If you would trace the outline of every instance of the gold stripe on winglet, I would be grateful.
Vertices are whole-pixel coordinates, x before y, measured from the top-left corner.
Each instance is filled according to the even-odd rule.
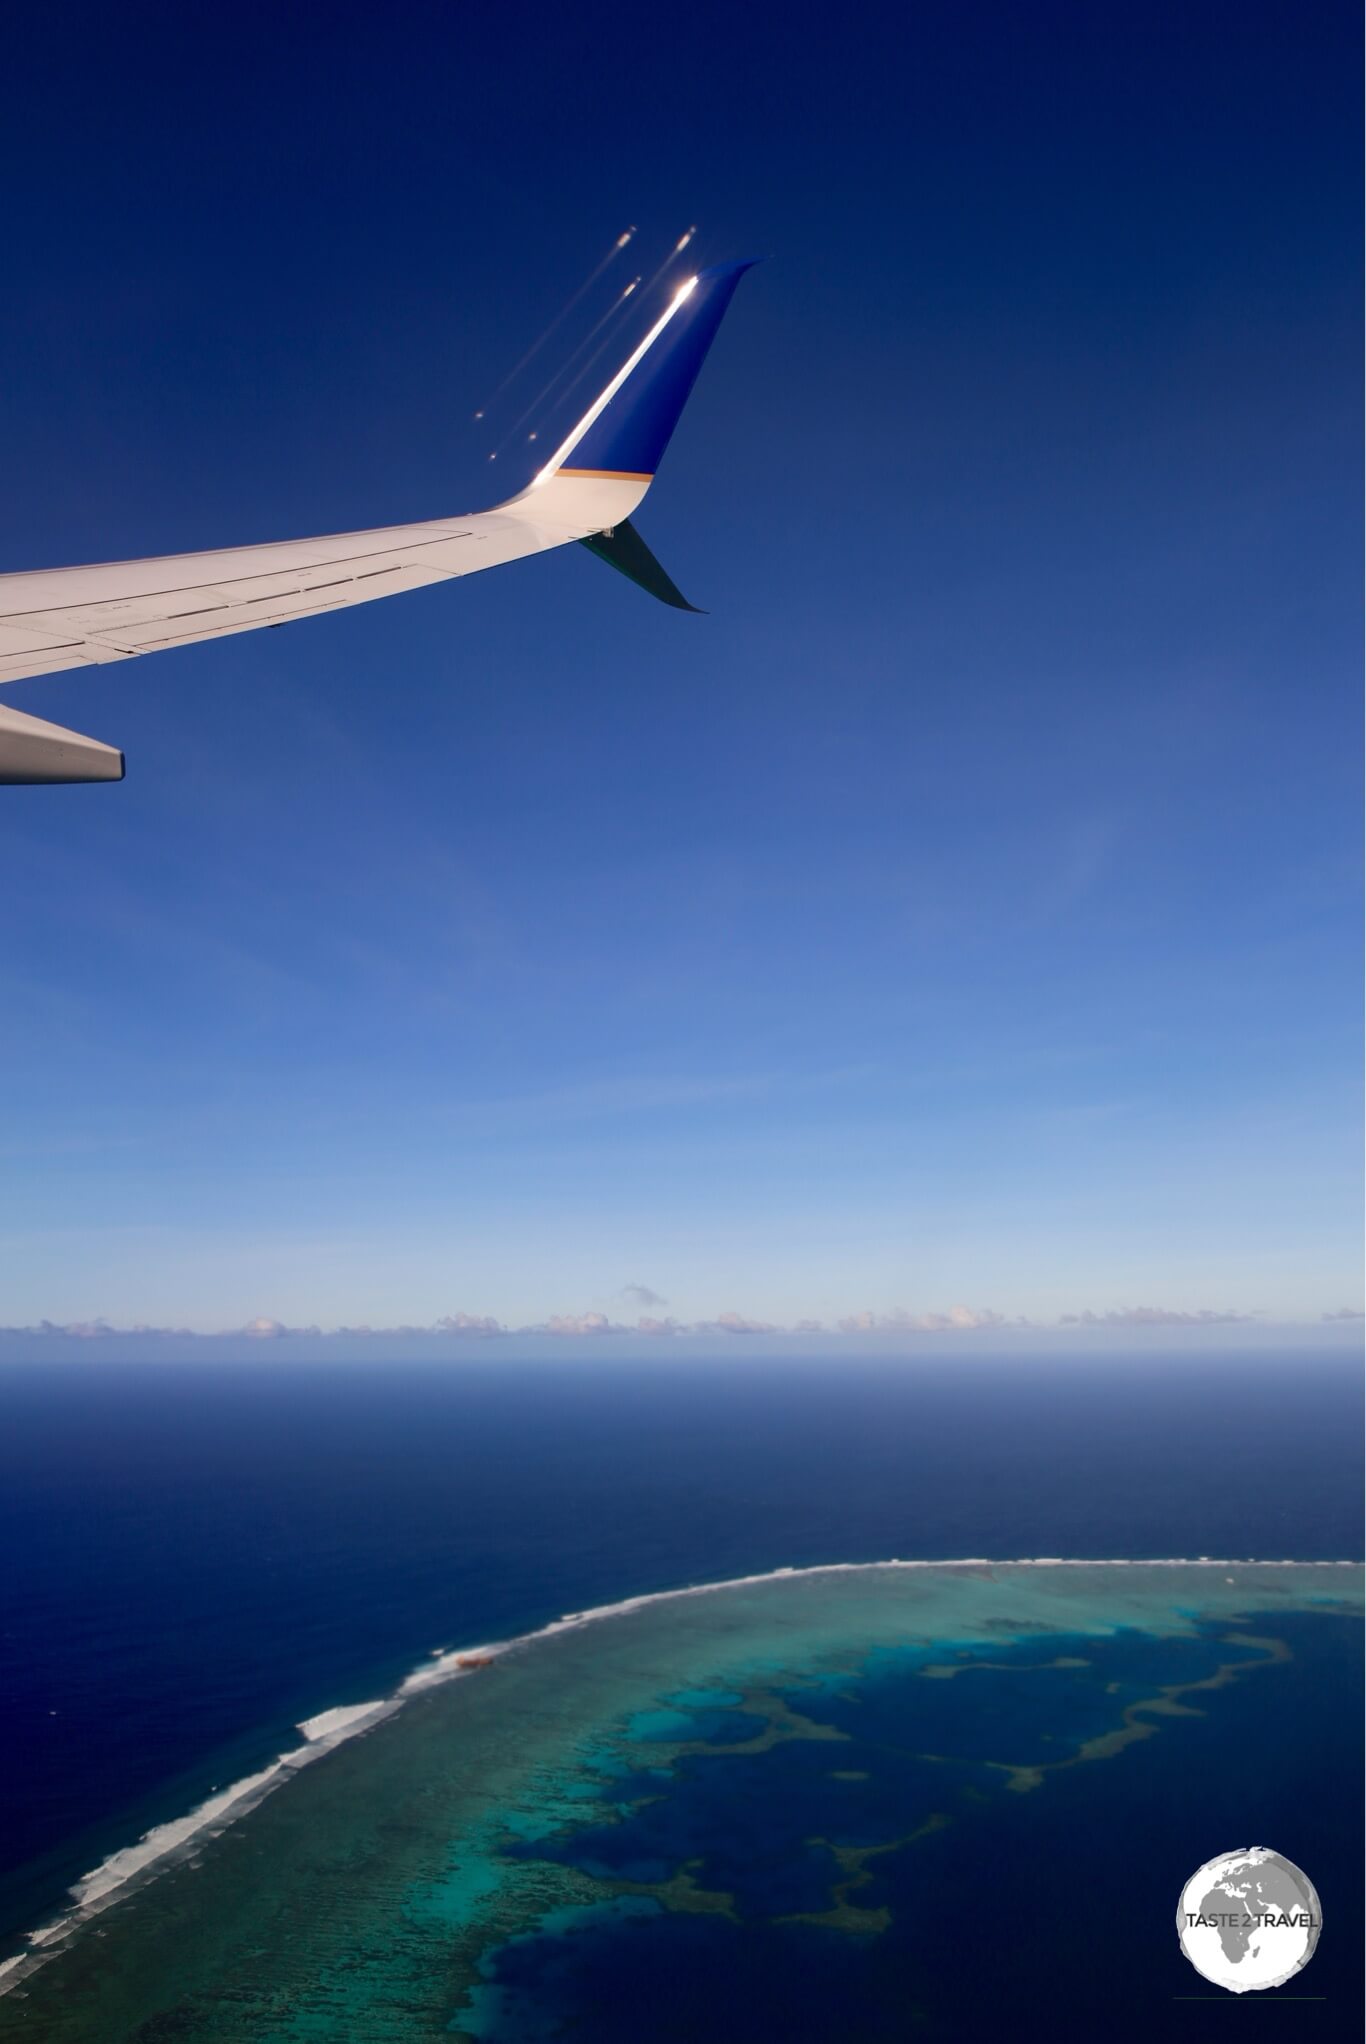
[[[654,477],[653,472],[649,473],[574,468],[566,466],[554,472],[562,476],[586,479],[620,480],[647,483],[653,482]]]

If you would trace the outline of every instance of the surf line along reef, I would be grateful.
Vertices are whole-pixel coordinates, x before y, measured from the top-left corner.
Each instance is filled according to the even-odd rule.
[[[942,1886],[958,1839],[988,1841],[1010,1809],[1043,1808],[1097,1768],[1195,1733],[1236,1696],[1295,1668],[1286,1625],[1360,1617],[1363,1571],[1354,1565],[1201,1560],[1150,1563],[1062,1561],[846,1564],[687,1588],[572,1615],[519,1640],[436,1654],[388,1699],[326,1711],[305,1722],[305,1747],[97,1869],[75,1890],[75,1907],[8,1964],[0,2034],[111,2041],[174,2022],[176,2037],[319,2036],[528,2035],[549,1942],[586,1960],[611,1943],[617,1955],[681,1935],[743,1975],[748,1947],[768,1978],[774,1939],[791,1951],[814,1936],[841,1981],[871,1940],[893,1949],[908,1866]],[[742,1837],[733,1790],[743,1775],[746,1802],[765,1813],[759,1836]]]

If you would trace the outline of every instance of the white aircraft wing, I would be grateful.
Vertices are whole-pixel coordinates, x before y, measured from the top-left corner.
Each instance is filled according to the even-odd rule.
[[[720,265],[690,280],[524,493],[489,511],[417,524],[226,550],[0,576],[0,683],[133,659],[149,653],[281,624],[455,578],[579,540],[665,601],[689,609],[628,522],[647,489],[746,262]],[[124,776],[119,750],[13,710],[0,707],[0,782],[115,780]]]

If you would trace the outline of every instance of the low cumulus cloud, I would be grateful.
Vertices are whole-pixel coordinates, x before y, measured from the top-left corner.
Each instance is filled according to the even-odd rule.
[[[1047,1324],[989,1309],[958,1305],[935,1311],[862,1309],[837,1318],[831,1326],[810,1317],[782,1324],[728,1309],[708,1318],[685,1320],[648,1311],[621,1322],[601,1311],[559,1312],[532,1324],[507,1324],[491,1315],[459,1310],[429,1322],[382,1325],[296,1325],[262,1314],[241,1325],[208,1333],[187,1328],[139,1323],[120,1327],[102,1317],[66,1323],[45,1319],[32,1325],[0,1327],[0,1339],[59,1340],[96,1343],[120,1338],[203,1343],[242,1341],[266,1345],[304,1339],[479,1342],[544,1337],[571,1341],[626,1337],[651,1339],[749,1337],[789,1338],[818,1336],[871,1337],[938,1335],[1044,1328]],[[1204,1328],[1252,1323],[1263,1315],[1231,1309],[1179,1309],[1140,1305],[1099,1311],[1090,1309],[1064,1314],[1053,1326],[1084,1329]],[[648,1286],[631,1284],[618,1295],[636,1305],[657,1306],[667,1303]],[[1322,1323],[1361,1323],[1366,1317],[1360,1308],[1343,1307],[1319,1315]]]
[[[45,1319],[28,1326],[13,1326],[0,1328],[0,1335],[44,1338],[52,1337],[88,1341],[131,1336],[165,1338],[195,1338],[192,1330],[185,1328],[173,1328],[140,1323],[121,1329],[102,1318],[91,1320],[60,1323]]]
[[[405,1323],[393,1326],[378,1326],[366,1323],[342,1326],[328,1331],[339,1336],[398,1338],[422,1337],[432,1335],[479,1339],[501,1338],[510,1331],[493,1316],[472,1314],[461,1311],[454,1314],[445,1315],[430,1323]],[[309,1333],[318,1333],[318,1329],[308,1329]]]
[[[525,1334],[540,1333],[569,1337],[599,1336],[618,1333],[623,1330],[600,1312],[588,1312],[580,1314],[554,1314],[544,1323],[517,1331]]]
[[[504,1335],[509,1331],[493,1317],[461,1313],[422,1325],[373,1326],[365,1324],[324,1327],[316,1323],[292,1325],[269,1316],[257,1316],[244,1324],[206,1332],[187,1327],[141,1323],[119,1326],[101,1318],[92,1321],[60,1323],[45,1319],[29,1326],[0,1326],[0,1337],[31,1337],[88,1340],[136,1338],[204,1342],[235,1340],[269,1343],[299,1338],[394,1337],[425,1336],[435,1334],[464,1334],[483,1337]]]
[[[711,1319],[686,1322],[674,1318],[641,1315],[632,1326],[616,1322],[599,1312],[553,1315],[546,1321],[512,1331],[521,1335],[547,1334],[572,1337],[638,1335],[653,1338],[681,1336],[736,1335],[779,1335],[796,1331],[776,1323],[750,1318],[734,1311],[726,1311]]]
[[[1366,1319],[1366,1312],[1359,1308],[1351,1307],[1343,1307],[1332,1311],[1325,1311],[1321,1317],[1323,1322],[1327,1323],[1342,1322],[1360,1322]]]
[[[866,1310],[842,1317],[837,1323],[839,1331],[849,1334],[893,1332],[935,1332],[971,1330],[1029,1324],[1023,1320],[1009,1321],[1006,1316],[988,1309],[975,1309],[960,1305],[952,1307],[945,1312],[926,1312],[913,1314],[905,1309],[893,1309],[890,1313],[880,1314]]]
[[[1180,1310],[1145,1306],[1137,1306],[1098,1313],[1090,1310],[1061,1316],[1060,1324],[1094,1327],[1137,1327],[1142,1326],[1165,1327],[1178,1326],[1185,1327],[1238,1324],[1253,1320],[1257,1315],[1226,1309]]]

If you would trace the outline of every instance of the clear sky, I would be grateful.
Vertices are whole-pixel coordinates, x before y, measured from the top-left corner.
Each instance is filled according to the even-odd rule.
[[[5,700],[125,747],[122,787],[4,790],[0,1322],[425,1324],[442,1316],[806,1319],[1244,1313],[1309,1322],[1359,1303],[1359,22],[1349,4],[841,8],[385,7],[29,9],[7,38],[0,567],[19,569],[336,531],[483,505],[517,482],[518,446],[486,461],[516,407],[470,417],[622,227],[648,270],[692,221],[700,262],[757,253],[638,524],[704,618],[658,607],[577,549],[338,617],[11,689]],[[540,359],[570,352],[612,291],[579,305]]]

